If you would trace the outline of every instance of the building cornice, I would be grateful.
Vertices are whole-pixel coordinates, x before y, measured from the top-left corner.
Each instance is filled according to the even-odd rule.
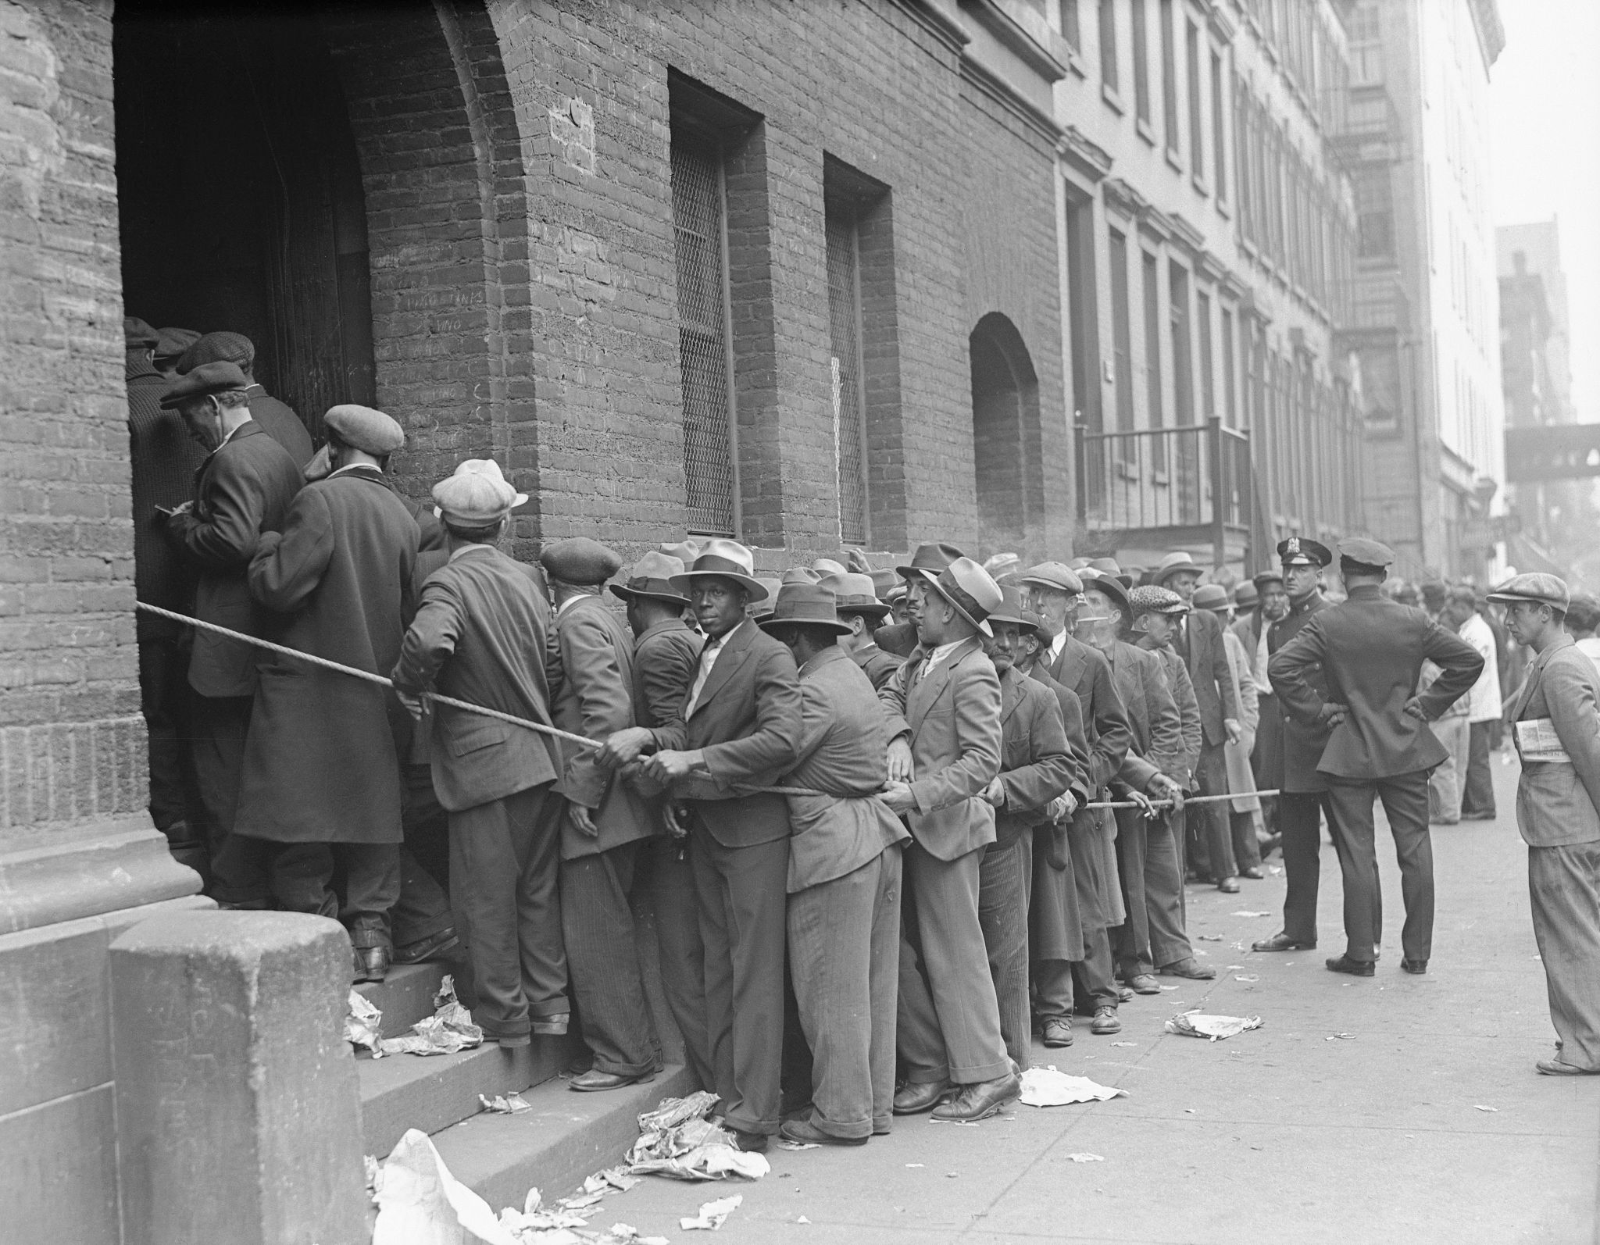
[[[1016,0],[961,0],[962,7],[1004,46],[1047,82],[1053,83],[1066,76],[1071,55],[1069,45],[1051,30],[1041,17],[1017,4]]]
[[[1109,175],[1114,160],[1110,154],[1091,141],[1074,126],[1069,124],[1063,130],[1057,146],[1058,154],[1086,177],[1097,182]]]
[[[1180,214],[1173,212],[1170,216],[1171,230],[1177,240],[1183,245],[1197,258],[1204,254],[1204,234]]]
[[[1055,147],[1062,139],[1062,130],[1053,117],[1042,111],[1004,79],[969,56],[963,55],[960,65],[961,76],[1010,112]]]
[[[1140,220],[1152,206],[1139,192],[1121,178],[1109,178],[1103,184],[1103,195],[1107,205],[1121,212],[1133,220]]]
[[[925,0],[893,0],[899,7],[954,52],[960,54],[971,41],[971,37],[959,24]]]
[[[1506,40],[1505,31],[1496,0],[1469,0],[1469,6],[1483,59],[1486,74],[1505,47]]]

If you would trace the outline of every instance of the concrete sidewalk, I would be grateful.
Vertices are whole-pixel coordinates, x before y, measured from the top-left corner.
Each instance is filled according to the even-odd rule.
[[[897,1121],[895,1133],[859,1149],[771,1150],[773,1174],[760,1182],[687,1185],[654,1178],[597,1208],[591,1226],[630,1223],[644,1233],[692,1241],[676,1221],[706,1201],[739,1192],[745,1200],[719,1234],[728,1245],[775,1242],[1259,1242],[1593,1242],[1600,1135],[1600,1080],[1538,1077],[1532,1065],[1554,1049],[1543,980],[1529,923],[1524,852],[1512,815],[1516,769],[1495,759],[1500,821],[1435,829],[1438,920],[1430,972],[1414,978],[1399,970],[1400,891],[1391,849],[1383,856],[1387,935],[1377,977],[1359,980],[1326,972],[1322,960],[1342,951],[1339,872],[1331,846],[1324,846],[1320,946],[1315,953],[1263,955],[1247,952],[1250,941],[1277,929],[1283,889],[1281,872],[1227,897],[1208,887],[1189,888],[1190,929],[1220,975],[1124,1006],[1122,1035],[1095,1039],[1081,1026],[1074,1047],[1060,1052],[1035,1046],[1035,1061],[1124,1088],[1130,1096],[1103,1103],[1040,1110],[1024,1107],[977,1126],[934,1124],[925,1116]],[[1163,1034],[1163,1020],[1191,1006],[1263,1018],[1263,1029],[1214,1043]],[[1104,1161],[1075,1163],[1074,1153],[1098,1154]]]

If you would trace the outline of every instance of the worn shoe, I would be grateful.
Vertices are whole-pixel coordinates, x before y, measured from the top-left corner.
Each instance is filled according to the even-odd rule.
[[[767,1151],[769,1143],[769,1135],[761,1133],[749,1132],[735,1128],[731,1128],[735,1148],[741,1152],[763,1153]]]
[[[1153,995],[1161,993],[1161,987],[1152,975],[1140,973],[1127,980],[1127,985],[1134,993],[1144,995]]]
[[[536,1035],[557,1036],[563,1036],[567,1034],[570,1020],[570,1013],[561,1013],[548,1016],[532,1018],[531,1027],[531,1032]]]
[[[1239,893],[1240,889],[1239,879],[1235,876],[1229,876],[1218,881],[1216,885],[1219,892],[1230,894]]]
[[[1134,990],[1125,984],[1118,987],[1119,1002],[1124,1003],[1130,1002],[1134,996]]]
[[[1375,973],[1375,962],[1367,961],[1351,959],[1347,954],[1325,960],[1326,966],[1329,971],[1364,977],[1373,977]]]
[[[1109,1035],[1121,1032],[1122,1027],[1116,1008],[1107,1005],[1097,1008],[1089,1030],[1095,1035]]]
[[[1557,1076],[1575,1076],[1600,1075],[1600,1068],[1592,1069],[1581,1068],[1564,1062],[1558,1059],[1544,1059],[1536,1062],[1536,1070],[1539,1074]]]
[[[387,945],[353,948],[353,981],[381,983],[385,978],[391,963],[391,952]]]
[[[424,962],[431,959],[446,958],[449,953],[458,949],[461,943],[453,928],[448,928],[435,935],[396,947],[393,956],[393,964],[411,964]]]
[[[988,1081],[963,1085],[954,1099],[937,1107],[934,1112],[934,1118],[967,1122],[975,1122],[996,1115],[1004,1105],[1020,1097],[1020,1079],[1014,1072]]]
[[[569,1089],[578,1092],[598,1092],[616,1089],[635,1084],[652,1082],[656,1075],[654,1071],[649,1071],[631,1075],[613,1074],[596,1069],[592,1069],[572,1078],[569,1082]]]
[[[866,1144],[868,1140],[866,1136],[849,1138],[836,1136],[822,1130],[810,1121],[804,1120],[784,1121],[779,1127],[779,1137],[793,1142],[837,1146],[861,1146]]]
[[[1073,1033],[1070,1019],[1065,1017],[1052,1017],[1045,1021],[1042,1039],[1044,1046],[1052,1048],[1062,1048],[1071,1046],[1073,1042]]]
[[[896,1092],[893,1102],[893,1115],[919,1114],[932,1109],[955,1089],[948,1081],[920,1083],[908,1083]]]
[[[1402,969],[1407,973],[1415,975],[1421,975],[1427,972],[1428,961],[1424,959],[1409,959],[1403,958],[1401,962]]]
[[[1315,940],[1303,940],[1295,939],[1283,932],[1279,932],[1266,939],[1253,942],[1251,950],[1258,952],[1275,952],[1309,950],[1316,950],[1317,944]]]
[[[1239,876],[1251,880],[1262,880],[1265,876],[1264,872],[1259,866],[1250,866],[1241,870]]]
[[[1173,963],[1157,967],[1156,971],[1158,975],[1174,976],[1197,980],[1213,980],[1217,974],[1215,969],[1201,964],[1192,956]]]

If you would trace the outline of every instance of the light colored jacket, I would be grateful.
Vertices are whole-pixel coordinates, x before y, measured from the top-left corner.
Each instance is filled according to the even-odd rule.
[[[1237,633],[1230,629],[1224,632],[1224,643],[1236,689],[1236,698],[1240,711],[1241,736],[1238,741],[1225,743],[1224,754],[1229,790],[1235,798],[1230,801],[1230,808],[1238,813],[1254,811],[1260,808],[1251,759],[1260,718],[1258,688],[1252,676],[1250,655]]]
[[[1475,613],[1460,626],[1458,635],[1484,657],[1484,667],[1467,697],[1469,722],[1476,723],[1499,720],[1502,714],[1503,708],[1498,669],[1497,650],[1494,635],[1488,623],[1481,615]]]
[[[1512,721],[1549,718],[1571,762],[1524,762],[1515,805],[1519,830],[1529,846],[1548,847],[1600,841],[1600,716],[1597,712],[1600,683],[1594,664],[1577,647],[1565,632],[1533,660],[1523,686],[1512,698]]]

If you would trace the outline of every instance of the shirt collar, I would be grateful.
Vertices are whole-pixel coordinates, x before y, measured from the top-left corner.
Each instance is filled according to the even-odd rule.
[[[579,594],[567,598],[561,602],[556,611],[557,618],[566,612],[569,607],[589,596],[597,596],[597,594]]]
[[[809,660],[799,668],[799,672],[802,677],[811,672],[837,661],[850,659],[842,648],[835,644],[824,649]]]
[[[451,552],[447,561],[452,562],[458,558],[474,552],[495,552],[494,546],[481,543],[472,543],[460,547]]]
[[[377,479],[382,480],[382,469],[374,464],[364,463],[353,463],[333,471],[325,478],[330,479],[349,473],[358,472],[370,475]]]

